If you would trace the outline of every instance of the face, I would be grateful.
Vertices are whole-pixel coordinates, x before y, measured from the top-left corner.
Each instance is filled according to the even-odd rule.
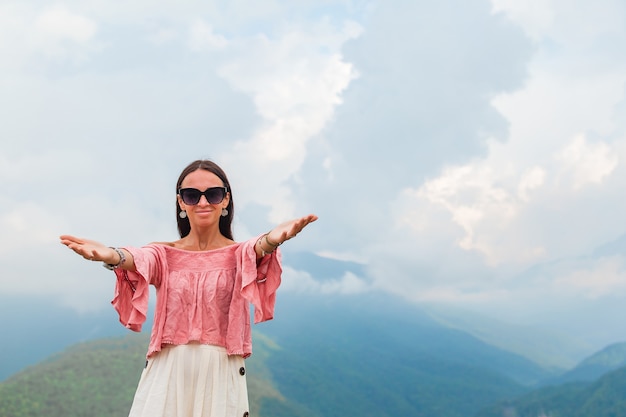
[[[228,192],[221,202],[214,204],[208,202],[206,196],[202,195],[197,204],[193,205],[187,204],[181,199],[180,194],[177,198],[181,209],[186,211],[192,228],[196,226],[202,227],[214,224],[218,226],[221,215],[222,209],[228,207],[230,195]],[[194,188],[202,192],[213,187],[224,187],[222,180],[216,175],[211,172],[201,169],[199,169],[187,175],[182,182],[181,189],[188,188]]]

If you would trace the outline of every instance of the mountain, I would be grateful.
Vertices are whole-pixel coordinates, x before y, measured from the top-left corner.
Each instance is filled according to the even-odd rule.
[[[3,340],[0,344],[0,357],[12,359],[0,361],[0,381],[27,366],[32,365],[71,345],[91,339],[123,335],[128,331],[118,323],[116,314],[106,301],[103,308],[94,312],[80,314],[68,307],[60,306],[53,300],[42,297],[5,296],[0,298],[0,316],[4,318],[0,323],[0,332],[3,336]]]
[[[107,417],[120,416],[128,413],[129,405],[145,359],[146,339],[137,335],[131,335],[125,338],[102,339],[73,346],[35,366],[30,367],[0,383],[0,414],[5,417],[48,416],[80,416]]]
[[[437,417],[468,417],[491,405],[519,398],[536,386],[555,377],[554,356],[564,341],[559,341],[540,365],[529,352],[532,330],[516,335],[516,328],[500,333],[506,325],[455,319],[449,314],[445,319],[397,297],[372,293],[354,295],[304,294],[278,291],[275,320],[254,326],[254,354],[248,361],[252,414],[257,416],[328,417],[351,415],[383,417],[401,415]],[[116,314],[105,300],[104,309],[83,315],[55,305],[52,299],[13,298],[0,301],[0,314],[13,319],[0,321],[0,333],[10,336],[0,346],[0,356],[12,359],[0,361],[0,384],[0,410],[15,410],[7,417],[39,415],[90,416],[84,403],[88,398],[99,411],[98,416],[123,415],[128,409],[143,362],[147,334],[131,335],[118,323]],[[290,266],[299,271],[306,271],[318,282],[329,282],[342,278],[347,271],[358,276],[364,275],[362,264],[321,258],[311,254],[289,254]],[[548,334],[534,348],[535,354],[555,340]],[[149,332],[151,320],[150,314],[144,330]],[[115,392],[100,387],[104,385],[117,388]]]
[[[626,343],[617,343],[606,347],[581,361],[577,366],[556,378],[544,381],[544,387],[531,391],[512,401],[506,401],[483,410],[477,417],[500,417],[504,415],[512,415],[518,417],[557,416],[578,417],[612,417],[626,415],[626,401],[624,395],[626,387]]]
[[[279,380],[267,361],[275,356],[284,368],[292,368],[293,364],[289,357],[283,359],[284,349],[264,335],[255,333],[255,354],[247,360],[248,376],[252,415],[263,417],[319,417],[327,415],[351,415],[352,411],[366,416],[393,415],[404,403],[406,415],[440,417],[458,416],[491,417],[514,416],[519,417],[560,416],[575,417],[613,417],[626,415],[626,367],[620,368],[591,383],[574,383],[543,388],[523,395],[518,399],[501,402],[475,414],[469,410],[465,413],[452,411],[449,407],[427,410],[423,408],[424,398],[442,388],[441,386],[430,391],[417,390],[414,398],[403,398],[403,391],[394,391],[395,383],[400,382],[407,388],[406,380],[398,381],[398,374],[386,368],[386,375],[371,375],[376,389],[361,391],[368,386],[362,383],[363,373],[354,368],[350,374],[350,385],[342,376],[346,373],[340,368],[331,368],[324,374],[309,371],[314,358],[307,362],[308,367],[292,370],[295,382],[309,386],[308,394],[300,397],[285,397],[286,391],[278,388],[287,382],[275,383]],[[126,415],[143,365],[148,334],[130,334],[124,337],[101,339],[79,344],[15,375],[0,384],[0,414],[4,417],[57,416],[105,417]],[[484,389],[484,385],[471,387],[473,377],[469,374],[464,383],[470,392],[447,390],[447,399],[470,396],[475,391]],[[334,375],[336,385],[348,385],[352,388],[334,392],[335,386],[327,384]],[[337,413],[323,414],[322,408],[338,408]],[[339,401],[347,392],[349,396],[343,401]],[[390,379],[391,385],[385,386]]]
[[[114,291],[111,286],[111,294],[105,294],[90,312],[77,313],[74,309],[60,305],[58,300],[44,297],[24,296],[0,296],[0,316],[11,319],[0,320],[0,334],[5,335],[0,347],[0,357],[11,358],[11,361],[0,361],[0,381],[26,367],[34,364],[54,353],[74,344],[98,338],[124,335],[127,331],[119,324],[116,314],[108,303]],[[554,368],[560,360],[554,356],[561,352],[565,357],[569,344],[549,334],[538,335],[530,330],[522,332],[517,328],[507,327],[505,322],[495,325],[491,322],[472,319],[459,321],[459,317],[468,318],[467,312],[457,313],[454,322],[449,314],[444,321],[438,320],[440,325],[454,328],[461,332],[469,332],[486,344],[524,356],[532,362],[540,362],[541,368]],[[298,271],[306,271],[318,282],[331,282],[342,278],[347,272],[360,277],[366,275],[362,264],[322,257],[309,253],[285,251],[286,265]],[[299,295],[279,290],[277,301],[277,321],[286,316],[298,316],[301,305],[291,300],[306,299],[306,294]],[[401,298],[382,297],[373,320],[392,321],[396,319],[387,318],[388,306],[399,305],[406,309],[408,315],[417,314],[418,308],[409,306]],[[344,301],[336,295],[333,309],[339,312],[350,305],[355,297],[346,296]],[[532,352],[550,352],[550,360],[542,360],[541,355],[526,354]],[[319,295],[311,298],[311,302],[319,300],[323,309],[325,296]],[[543,379],[543,375],[537,375],[519,380],[524,383],[529,379]],[[551,370],[552,374],[575,365],[572,364]],[[150,312],[144,328],[150,329],[152,316]],[[374,307],[364,305],[353,308],[368,311]],[[315,305],[310,303],[310,314],[316,314]],[[475,331],[478,326],[471,323],[479,323],[480,331]],[[501,342],[515,340],[514,344]]]
[[[504,416],[529,417],[551,416],[556,417],[617,417],[626,415],[626,367],[622,367],[605,375],[592,383],[570,383],[557,386],[545,387],[524,395],[515,400],[502,402],[497,405],[489,407],[479,413],[474,417],[500,417]]]
[[[535,326],[526,326],[505,322],[479,314],[449,307],[445,308],[430,306],[426,311],[438,322],[446,326],[464,331],[489,344],[497,347],[523,356],[547,369],[551,369],[555,375],[560,374],[578,364],[580,360],[595,350],[592,346],[577,339],[568,336],[553,329],[542,329]]]
[[[398,356],[430,357],[480,367],[511,379],[521,385],[529,385],[552,376],[553,372],[521,356],[494,347],[463,331],[441,325],[426,312],[415,305],[391,296],[362,294],[351,296],[290,296],[277,305],[275,323],[262,327],[262,331],[276,340],[278,344],[294,350],[315,351],[326,346],[349,352],[374,349],[395,352]]]
[[[290,301],[299,305],[297,310],[290,308],[292,315],[280,325],[273,325],[263,329],[281,348],[281,354],[270,357],[268,361],[276,386],[283,396],[299,404],[303,404],[316,416],[330,417],[351,415],[370,416],[467,416],[469,411],[478,410],[481,404],[489,404],[497,398],[508,398],[524,391],[524,387],[512,378],[524,379],[542,372],[534,364],[510,354],[492,348],[463,333],[441,327],[416,310],[406,312],[397,304],[381,304],[369,299],[349,300],[328,298],[323,302],[299,299]],[[277,406],[276,401],[265,401],[266,406]],[[341,310],[336,310],[336,303],[343,305]],[[273,415],[280,415],[272,408]]]
[[[272,321],[255,326],[254,352],[248,363],[252,414],[267,417],[330,417],[352,415],[384,417],[402,415],[421,417],[466,417],[496,402],[517,397],[529,390],[524,384],[546,377],[549,372],[520,356],[495,348],[463,332],[442,326],[414,306],[394,299],[374,296],[334,297],[291,296],[277,305],[276,318]],[[147,343],[145,334],[82,343],[12,376],[0,384],[0,410],[12,410],[8,417],[44,415],[54,417],[122,415],[127,410],[142,367]],[[98,414],[90,414],[89,408],[98,410]]]
[[[580,362],[577,366],[551,381],[545,381],[553,385],[562,384],[570,382],[588,382],[596,380],[603,375],[626,365],[626,342],[611,344],[610,345]]]
[[[0,416],[5,417],[27,417],[32,416],[61,417],[118,417],[128,414],[134,393],[145,362],[145,354],[149,338],[147,333],[137,334],[130,333],[126,336],[94,340],[75,345],[35,366],[30,367],[15,375],[0,384]],[[260,334],[255,337],[258,353],[254,360],[246,361],[249,372],[250,401],[254,405],[260,404],[265,398],[285,401],[274,388],[263,363],[263,359],[271,348],[271,342]],[[258,415],[258,407],[251,408],[252,415]],[[297,407],[290,407],[290,411],[297,411]]]

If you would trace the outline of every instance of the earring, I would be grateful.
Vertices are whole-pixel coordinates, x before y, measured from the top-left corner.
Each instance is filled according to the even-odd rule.
[[[179,217],[182,219],[188,218],[187,217],[187,212],[185,210],[181,210],[179,213]]]
[[[227,209],[225,208],[223,208],[221,214],[222,217],[226,217],[228,214],[229,213]]]

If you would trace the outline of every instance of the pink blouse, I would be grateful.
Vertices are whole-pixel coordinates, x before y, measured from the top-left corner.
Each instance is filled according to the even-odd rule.
[[[280,284],[282,269],[278,250],[264,257],[258,265],[254,246],[258,237],[244,242],[213,250],[201,252],[183,250],[161,244],[150,244],[141,248],[124,247],[133,255],[136,271],[115,270],[117,280],[114,297],[111,303],[119,314],[120,322],[129,329],[139,332],[146,319],[150,284],[156,288],[157,294],[153,325],[147,358],[160,351],[164,344],[186,344],[193,341],[225,347],[229,355],[251,356],[252,342],[249,303],[254,305],[254,323],[273,319],[276,291]]]

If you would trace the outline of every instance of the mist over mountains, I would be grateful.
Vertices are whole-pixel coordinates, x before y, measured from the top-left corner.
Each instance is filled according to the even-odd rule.
[[[271,336],[286,339],[288,343],[323,346],[326,340],[307,341],[317,330],[345,343],[345,348],[350,349],[348,341],[364,333],[376,333],[383,343],[390,345],[412,342],[417,350],[426,351],[432,349],[444,352],[451,347],[447,345],[463,335],[472,342],[462,341],[469,346],[479,342],[530,360],[555,375],[575,366],[579,361],[598,350],[577,340],[543,329],[517,326],[461,310],[416,305],[389,294],[368,292],[353,294],[340,294],[322,291],[308,292],[281,288],[278,293],[275,317],[273,321],[259,325],[258,330]],[[123,335],[128,332],[118,322],[116,312],[107,304],[114,290],[111,281],[111,293],[103,296],[103,306],[92,311],[80,313],[70,308],[58,305],[55,300],[41,297],[17,296],[0,298],[0,313],[4,319],[0,323],[0,331],[7,337],[0,347],[0,354],[11,359],[0,366],[0,380],[75,343],[103,337]],[[288,252],[286,267],[306,272],[320,285],[336,283],[348,273],[361,277],[366,275],[362,264],[326,258],[309,253]],[[150,331],[152,317],[150,312],[143,331]],[[538,373],[523,382],[542,378]],[[285,288],[291,285],[288,278],[284,284]]]
[[[65,348],[76,343],[109,336],[124,335],[129,331],[120,325],[112,309],[102,309],[87,313],[78,313],[73,309],[57,305],[53,300],[37,297],[14,296],[0,298],[0,314],[3,318],[0,322],[0,332],[5,336],[3,341],[0,345],[0,355],[11,360],[3,360],[0,365],[0,381],[26,366],[32,365]]]
[[[351,415],[391,416],[400,415],[457,417],[497,415],[503,408],[532,409],[538,398],[555,407],[564,407],[560,398],[577,398],[594,382],[626,364],[626,347],[616,344],[585,358],[584,347],[576,346],[574,341],[531,328],[523,328],[457,311],[421,307],[395,296],[369,292],[354,294],[311,293],[279,290],[274,320],[254,326],[254,353],[249,366],[258,373],[249,380],[262,416],[329,417]],[[79,400],[63,399],[65,394],[39,385],[42,371],[53,386],[63,386],[77,398],[81,398],[81,377],[107,384],[105,372],[97,368],[87,371],[69,372],[83,356],[94,364],[94,355],[111,356],[110,348],[116,350],[114,363],[121,367],[137,363],[139,359],[123,359],[127,353],[145,352],[151,317],[145,325],[143,335],[134,335],[119,324],[114,310],[110,307],[85,313],[58,306],[52,300],[12,297],[0,301],[0,312],[6,319],[0,322],[0,331],[9,336],[0,347],[0,353],[4,359],[0,365],[0,401],[7,401],[1,395],[23,396],[28,404],[32,388],[50,395],[49,404],[69,403]],[[321,258],[310,254],[290,254],[289,261],[293,268],[306,271],[320,283],[332,283],[348,273],[362,275],[361,264]],[[115,393],[118,413],[128,405],[129,394],[122,398]],[[136,377],[131,377],[124,391],[132,394]],[[577,383],[575,393],[569,385],[562,392],[561,383]],[[109,341],[121,336],[138,342]]]
[[[613,392],[625,377],[614,376],[607,382],[594,382],[626,363],[626,350],[623,345],[612,346],[587,359],[569,373],[542,366],[522,356],[490,345],[463,331],[445,326],[415,306],[392,297],[370,296],[300,296],[286,297],[277,309],[275,320],[255,326],[253,356],[248,360],[250,393],[256,415],[263,417],[330,417],[347,415],[441,417],[500,416],[506,409],[531,410],[518,416],[536,417],[535,410],[544,403],[557,409],[597,392]],[[126,336],[92,339],[52,355],[37,365],[29,366],[0,383],[0,408],[26,411],[6,416],[33,416],[37,415],[73,417],[121,415],[128,409],[147,347],[148,333],[136,334],[124,329],[108,317],[119,328],[106,326],[89,328],[87,321],[97,315],[75,316],[58,314],[54,319],[62,319],[62,323],[49,320],[45,336],[74,338],[121,331]],[[593,364],[593,372],[574,385],[561,386],[557,378],[588,369]],[[33,342],[23,347],[22,358],[42,354],[44,348]],[[11,361],[3,361],[2,366],[4,373]],[[115,384],[118,390],[102,389]],[[579,414],[583,416],[598,416],[602,414]]]

